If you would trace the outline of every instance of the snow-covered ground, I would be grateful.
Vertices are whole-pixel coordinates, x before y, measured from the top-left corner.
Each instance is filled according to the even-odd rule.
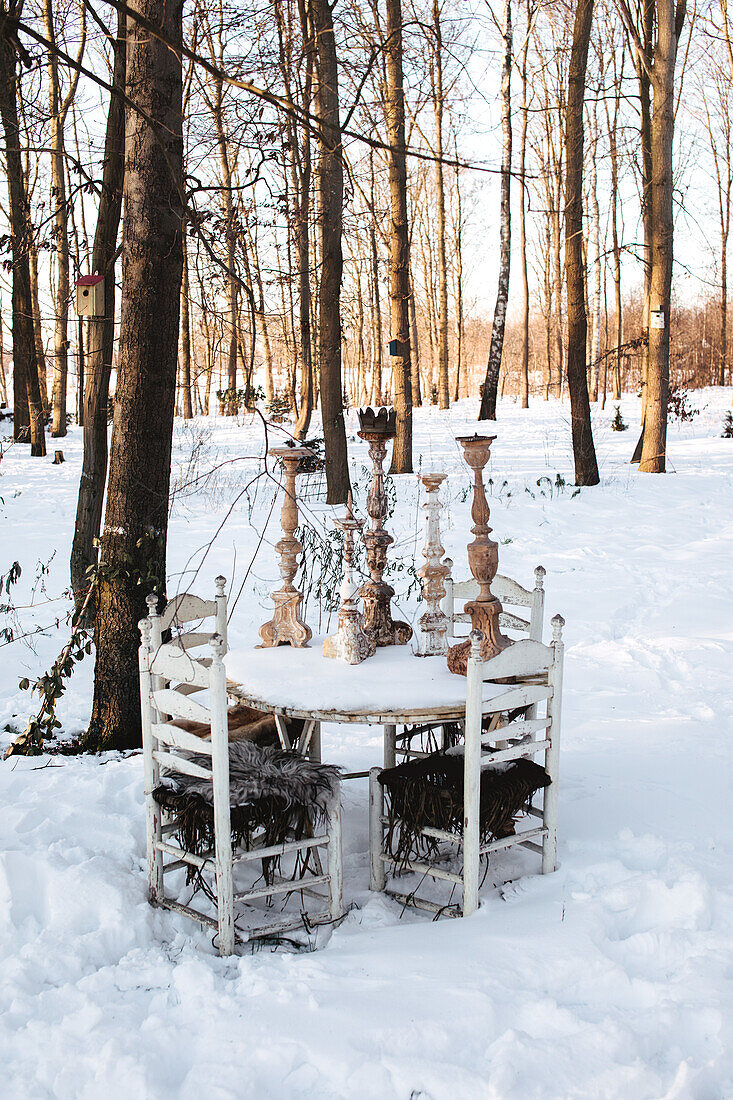
[[[733,1097],[733,815],[731,808],[733,741],[733,441],[719,438],[731,392],[709,390],[692,396],[701,413],[692,423],[670,427],[668,476],[642,476],[627,462],[637,437],[638,401],[624,397],[628,433],[611,433],[612,405],[594,415],[602,486],[573,491],[568,405],[535,402],[529,412],[502,402],[490,471],[492,520],[503,572],[529,584],[537,562],[547,567],[548,616],[560,610],[566,618],[566,680],[562,750],[560,869],[551,877],[499,863],[483,890],[481,911],[467,921],[430,921],[368,892],[366,789],[360,780],[345,788],[346,898],[355,907],[324,948],[310,954],[266,950],[222,961],[197,926],[146,902],[141,756],[12,759],[0,765],[0,1092],[4,1100],[108,1100],[136,1098],[425,1098],[715,1100]],[[216,572],[232,578],[231,645],[242,650],[255,643],[274,580],[279,508],[266,478],[251,484],[263,445],[259,421],[209,422],[176,425],[174,505],[169,546],[170,586],[212,592]],[[68,560],[80,461],[80,433],[75,429],[62,443],[67,461],[58,467],[10,449],[0,465],[0,574],[18,560],[24,572],[8,596],[19,609],[0,623],[20,633],[48,628],[0,648],[0,726],[24,727],[33,705],[17,682],[45,671],[64,644]],[[471,407],[418,410],[414,430],[423,467],[447,469],[445,547],[465,576],[469,478],[453,436],[474,431]],[[324,730],[324,758],[358,768],[380,762],[380,731],[333,726]],[[416,477],[396,478],[395,551],[407,563],[423,545]],[[80,665],[58,710],[67,736],[82,730],[90,708],[92,660]],[[321,533],[329,529],[327,510],[311,477],[306,515]],[[366,447],[350,439],[358,502],[364,504]],[[312,600],[307,613],[316,634],[327,630]],[[392,580],[401,596],[410,582],[404,568]],[[414,596],[398,601],[409,618],[419,610]],[[251,560],[268,514],[267,532],[253,565]]]

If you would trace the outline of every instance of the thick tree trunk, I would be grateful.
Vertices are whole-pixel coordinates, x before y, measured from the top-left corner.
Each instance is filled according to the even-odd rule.
[[[321,260],[321,274],[319,286],[319,379],[326,462],[327,502],[333,504],[345,502],[350,488],[342,395],[341,330],[340,301],[343,262],[342,252],[343,168],[339,111],[338,66],[330,0],[312,0],[312,19],[316,44],[317,99],[319,120],[318,213]]]
[[[78,607],[83,601],[89,581],[87,571],[96,560],[94,542],[100,532],[108,458],[108,408],[109,386],[115,343],[115,280],[114,259],[116,254],[122,195],[125,129],[124,104],[119,95],[111,94],[108,109],[102,182],[92,258],[93,271],[105,276],[105,314],[103,320],[90,320],[88,324],[84,412],[83,459],[70,564],[72,586]],[[118,14],[112,80],[114,87],[124,89],[126,60],[126,23],[124,13]]]
[[[385,107],[388,141],[390,148],[388,156],[391,224],[389,238],[390,274],[391,338],[397,341],[397,354],[391,356],[397,431],[393,446],[391,469],[392,474],[412,472],[412,377],[409,314],[410,284],[410,246],[407,201],[407,177],[405,147],[405,115],[402,58],[402,13],[401,0],[386,0],[386,51],[387,97]]]
[[[504,53],[501,94],[502,104],[502,147],[499,279],[488,362],[478,420],[495,420],[499,374],[501,367],[509,287],[511,252],[511,175],[512,153],[511,96],[512,41],[511,0],[505,0],[503,29]]]
[[[667,409],[669,382],[670,323],[674,220],[673,215],[673,144],[675,107],[674,82],[678,36],[684,16],[684,3],[679,6],[676,14],[673,0],[657,0],[657,38],[654,53],[653,78],[653,102],[651,122],[651,147],[652,175],[651,179],[652,241],[649,308],[650,312],[646,410],[643,445],[639,468],[641,472],[665,472],[666,460]]]
[[[576,485],[598,485],[599,477],[591,426],[586,367],[587,323],[585,300],[585,277],[582,246],[583,240],[582,180],[583,174],[583,110],[588,49],[593,18],[594,0],[578,0],[575,19],[569,70],[566,116],[565,239],[567,294],[567,319],[568,329],[567,366],[571,408],[571,419]]]
[[[93,712],[84,745],[89,749],[123,749],[141,743],[137,660],[139,619],[146,613],[145,598],[154,587],[161,593],[165,590],[165,561],[182,269],[183,206],[182,74],[180,56],[175,52],[182,39],[182,0],[136,0],[133,8],[160,29],[173,50],[128,19],[126,95],[152,119],[155,129],[132,108],[126,109],[123,252],[123,288],[120,341],[120,368],[116,394],[105,524],[100,558],[106,563],[99,579],[95,624],[96,658]]]
[[[31,229],[29,209],[20,148],[20,131],[18,122],[16,55],[7,22],[9,15],[16,15],[15,7],[9,12],[3,3],[0,7],[0,108],[5,144],[5,164],[8,192],[8,217],[11,235],[14,385],[14,438],[21,442],[31,442],[31,456],[42,457],[46,453],[42,403],[40,391],[34,332],[30,266]]]

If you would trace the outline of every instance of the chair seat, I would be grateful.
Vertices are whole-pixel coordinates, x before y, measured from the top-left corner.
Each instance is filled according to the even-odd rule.
[[[464,823],[464,760],[462,752],[436,752],[421,759],[411,760],[381,772],[378,778],[387,796],[385,850],[399,867],[415,859],[435,854],[441,833],[457,840],[461,839]],[[522,759],[503,764],[490,764],[481,768],[479,819],[481,845],[513,835],[515,818],[523,808],[528,807],[535,792],[548,786],[551,780],[544,768],[530,759]]]
[[[229,794],[232,843],[236,847],[251,849],[256,835],[258,843],[268,847],[310,837],[325,823],[330,805],[338,790],[340,769],[336,766],[316,763],[299,754],[247,741],[229,743]],[[185,774],[177,774],[159,785],[152,794],[156,802],[172,816],[171,831],[182,848],[199,856],[215,852],[214,798],[212,781]],[[210,758],[194,753],[185,753],[187,759],[205,766]],[[188,880],[195,878],[195,867],[189,867]]]

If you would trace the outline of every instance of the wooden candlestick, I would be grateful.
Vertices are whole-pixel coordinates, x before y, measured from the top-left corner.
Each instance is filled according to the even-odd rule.
[[[302,551],[302,544],[293,536],[299,521],[295,485],[297,471],[301,458],[311,456],[315,453],[309,448],[301,447],[295,448],[283,447],[270,449],[268,453],[281,461],[284,469],[285,485],[285,497],[281,513],[281,524],[285,536],[274,546],[280,556],[279,570],[284,583],[280,589],[272,593],[275,610],[273,618],[259,628],[263,648],[287,644],[297,647],[307,647],[313,632],[302,619],[300,610],[303,597],[293,584],[298,565],[298,556]]]
[[[442,506],[439,497],[440,486],[446,478],[445,473],[426,473],[421,479],[426,491],[426,500],[423,506],[427,513],[427,527],[425,547],[422,551],[427,563],[418,571],[422,581],[422,594],[428,608],[419,619],[421,640],[419,651],[419,656],[436,656],[445,654],[447,650],[447,639],[448,619],[440,606],[445,594],[444,580],[449,571],[448,566],[441,561],[444,551],[441,541],[439,516]]]
[[[375,653],[376,645],[372,637],[365,632],[362,617],[357,601],[358,587],[354,580],[353,571],[354,534],[363,527],[363,522],[353,516],[351,494],[349,492],[346,517],[334,519],[334,525],[344,532],[344,576],[340,589],[341,602],[339,611],[337,633],[324,639],[323,648],[324,656],[342,660],[350,664],[358,664]]]
[[[500,601],[491,592],[491,582],[498,571],[498,544],[489,538],[490,528],[488,524],[490,513],[483,482],[483,470],[489,460],[491,444],[496,436],[475,436],[456,439],[464,449],[464,458],[474,475],[474,487],[472,509],[471,513],[474,525],[471,530],[475,537],[468,547],[468,557],[471,573],[479,585],[479,593],[476,600],[467,602],[464,609],[471,617],[472,631],[480,630],[483,636],[481,644],[481,658],[486,661],[510,644],[499,628],[499,616],[502,609]],[[472,642],[468,639],[448,649],[448,666],[451,671],[465,676]]]
[[[380,647],[407,643],[412,636],[412,629],[406,622],[392,620],[390,601],[395,590],[383,580],[387,549],[394,541],[383,526],[387,513],[387,499],[384,486],[383,466],[387,441],[395,436],[395,411],[383,409],[377,415],[370,409],[358,411],[362,429],[357,434],[367,442],[373,466],[373,482],[367,501],[367,511],[372,525],[364,535],[368,568],[372,578],[358,590],[364,605],[364,629]]]

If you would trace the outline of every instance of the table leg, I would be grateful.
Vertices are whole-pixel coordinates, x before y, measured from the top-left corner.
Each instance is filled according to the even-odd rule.
[[[384,828],[382,822],[382,817],[384,813],[384,796],[382,787],[378,780],[379,768],[372,768],[369,774],[369,823],[370,845],[370,891],[384,891],[386,884],[386,871],[384,862],[381,858],[383,850],[384,838]]]
[[[384,769],[393,768],[396,764],[396,725],[390,725],[384,724]]]
[[[320,721],[316,721],[313,728],[309,745],[309,756],[312,761],[319,763],[322,761],[321,736],[321,725]]]

